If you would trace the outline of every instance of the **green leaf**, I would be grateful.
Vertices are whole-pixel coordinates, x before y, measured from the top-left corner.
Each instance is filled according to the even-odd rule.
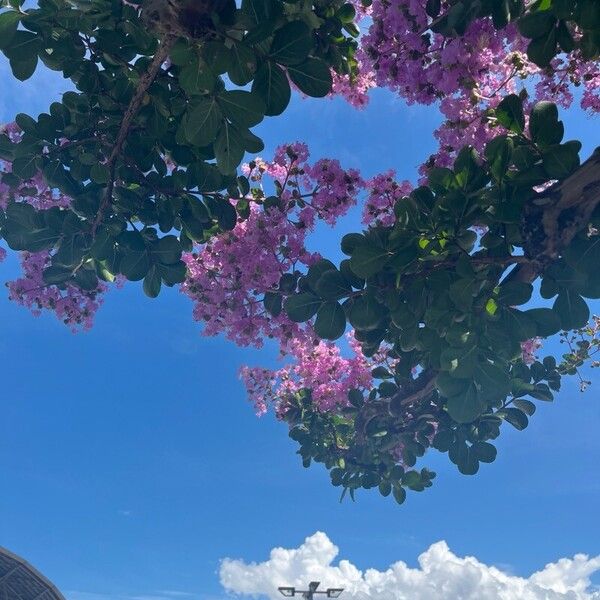
[[[500,285],[498,295],[498,301],[507,306],[514,306],[524,304],[529,301],[533,292],[533,288],[532,284],[518,281],[510,281]]]
[[[352,290],[351,286],[342,274],[336,270],[328,270],[321,275],[317,282],[315,291],[324,298],[331,299],[337,299],[342,298],[350,294]]]
[[[394,486],[393,489],[393,496],[396,502],[401,505],[405,502],[406,498],[406,492],[404,488],[400,486]]]
[[[148,254],[144,249],[143,251],[128,249],[130,250],[125,250],[120,262],[119,265],[120,272],[130,281],[138,281],[143,279],[147,274],[151,266]]]
[[[528,425],[528,418],[526,414],[522,411],[516,408],[505,408],[494,413],[509,423],[518,430],[524,430]]]
[[[211,71],[216,74],[222,74],[233,68],[234,63],[234,52],[225,46],[223,42],[215,40],[204,41],[202,45],[202,53],[205,62],[210,65]],[[252,53],[251,60],[254,60],[254,56]]]
[[[435,18],[439,15],[441,8],[441,0],[427,0],[426,5],[426,12],[429,17]]]
[[[287,24],[277,31],[272,42],[270,50],[270,57],[278,63],[286,65],[296,65],[304,61],[307,57],[313,46],[312,35],[310,29],[303,21],[297,20]]]
[[[339,303],[330,301],[323,304],[318,310],[314,326],[315,331],[320,338],[328,340],[336,340],[344,333],[346,326],[346,318],[344,310]]]
[[[210,68],[197,53],[193,58],[192,62],[183,67],[179,75],[179,82],[183,90],[190,96],[212,91],[216,82],[216,77]]]
[[[266,61],[257,72],[252,85],[252,91],[260,95],[266,104],[265,115],[274,116],[281,114],[287,107],[290,101],[291,95],[291,91],[288,79],[284,71],[277,65],[270,61]]]
[[[351,267],[351,262],[348,258],[341,261],[341,262],[339,267],[340,271],[349,284],[353,287],[358,289],[362,289],[365,283],[363,279],[358,277],[354,272]]]
[[[596,30],[600,29],[600,11],[596,0],[580,0],[577,4],[579,11],[579,17],[578,22],[582,27]]]
[[[238,129],[231,125],[225,123],[221,129],[214,144],[214,149],[218,168],[224,174],[234,174],[244,155],[245,151],[244,141]]]
[[[91,167],[90,172],[90,177],[92,181],[101,185],[105,184],[109,181],[110,177],[110,172],[108,168],[105,164],[96,163]]]
[[[385,497],[389,496],[392,490],[392,488],[391,484],[387,481],[382,481],[379,485],[379,491],[381,495]]]
[[[257,93],[240,90],[232,90],[221,93],[217,98],[223,114],[234,123],[243,127],[250,127],[255,125],[263,120],[266,108],[264,103]]]
[[[436,388],[443,397],[448,398],[459,395],[464,395],[466,392],[470,384],[467,379],[461,379],[453,377],[447,372],[440,372],[436,378]]]
[[[195,98],[187,112],[182,123],[186,139],[191,143],[200,147],[208,145],[215,140],[221,127],[222,119],[221,109],[214,98]]]
[[[432,446],[441,452],[447,452],[455,440],[455,436],[453,431],[448,429],[442,429],[437,432],[434,437],[432,441]]]
[[[524,37],[530,38],[538,38],[547,35],[553,28],[556,22],[556,17],[549,11],[535,11],[524,15],[518,20],[517,24],[519,31]]]
[[[240,137],[246,151],[252,153],[256,153],[261,152],[264,148],[264,144],[261,138],[253,134],[250,130],[246,129],[239,129]]]
[[[21,19],[21,14],[18,12],[13,10],[0,13],[0,50],[10,45],[17,31],[18,25]]]
[[[458,423],[469,423],[473,421],[485,410],[486,406],[479,397],[475,385],[470,384],[465,393],[451,397],[447,399],[447,410],[450,417]]]
[[[316,290],[317,283],[323,274],[329,271],[337,271],[336,266],[330,261],[325,259],[321,259],[311,265],[306,276],[306,281],[310,286],[314,290]]]
[[[152,266],[144,278],[143,284],[143,288],[144,292],[148,297],[153,298],[157,297],[159,295],[161,287],[161,277],[156,266]]]
[[[377,327],[385,313],[385,307],[380,303],[370,294],[366,294],[355,299],[352,304],[349,314],[349,320],[353,327],[359,330],[371,330]]]
[[[509,166],[514,147],[514,143],[512,139],[506,135],[502,135],[494,138],[487,143],[484,153],[489,165],[491,172],[495,179],[499,180],[503,179]]]
[[[27,180],[31,178],[36,174],[38,169],[36,165],[37,159],[37,155],[32,154],[16,157],[12,164],[12,172],[23,180]]]
[[[496,447],[491,444],[486,442],[479,441],[474,443],[471,449],[478,461],[488,463],[492,462],[496,459],[497,453]]]
[[[537,308],[524,311],[524,314],[534,320],[537,326],[536,335],[544,338],[549,337],[559,332],[561,328],[561,321],[556,312],[548,308]]]
[[[80,264],[87,249],[85,242],[81,235],[73,235],[64,237],[57,251],[53,258],[53,264],[71,268],[72,271]]]
[[[451,373],[453,377],[462,378],[470,378],[473,374],[475,369],[478,364],[478,351],[476,345],[464,347],[451,347],[447,348],[441,353],[440,360],[443,369]]]
[[[195,53],[187,40],[180,38],[175,44],[169,53],[169,57],[172,63],[177,66],[184,66],[190,63],[195,57]]]
[[[522,101],[516,94],[510,94],[501,101],[495,110],[495,115],[498,122],[506,128],[520,135],[524,131],[525,123]]]
[[[356,275],[361,278],[366,279],[380,272],[384,267],[390,258],[389,252],[384,249],[377,246],[365,244],[361,244],[355,248],[352,254],[350,266]]]
[[[219,225],[222,229],[226,231],[230,231],[234,229],[236,225],[238,215],[234,206],[228,200],[224,199],[223,201],[219,203],[219,211],[217,216],[217,220]]]
[[[455,187],[457,182],[453,171],[449,169],[441,167],[434,167],[428,171],[427,176],[429,185],[433,191],[443,193]]]
[[[175,264],[179,262],[182,252],[181,242],[173,235],[168,235],[161,238],[155,243],[152,246],[150,250],[153,259],[163,264]]]
[[[361,391],[357,389],[351,389],[348,393],[348,399],[352,406],[359,408],[364,404],[364,399],[363,395]]]
[[[18,60],[26,60],[35,56],[37,59],[37,55],[40,48],[41,40],[37,35],[28,31],[18,30],[13,34],[10,44],[7,44],[3,51],[7,58]]]
[[[534,389],[526,391],[530,396],[536,399],[549,402],[553,401],[554,397],[548,386],[544,384],[539,383],[534,386]]]
[[[33,55],[31,56],[21,58],[23,59],[11,58],[9,60],[10,66],[14,77],[20,81],[24,81],[30,78],[35,71],[38,61],[37,55]]]
[[[530,114],[529,129],[532,140],[537,144],[541,146],[545,146],[559,144],[562,140],[564,133],[564,125],[558,118],[558,110],[556,104],[547,101],[543,101],[535,104]]]
[[[543,152],[543,166],[550,179],[561,179],[566,177],[574,171],[580,164],[579,153],[581,149],[581,143],[577,141],[573,141],[558,145],[553,145],[546,148]]]
[[[341,249],[344,254],[351,256],[355,249],[360,245],[366,243],[366,239],[364,235],[357,233],[350,233],[343,236],[341,242]]]
[[[246,45],[240,42],[234,42],[230,50],[231,62],[228,69],[228,75],[232,82],[236,85],[242,86],[247,84],[253,79],[256,68],[256,56],[253,50]]]
[[[255,24],[259,24],[270,19],[277,11],[277,7],[278,3],[271,0],[242,0],[241,7],[242,11],[251,18]]]
[[[388,381],[384,381],[378,386],[378,390],[381,396],[387,398],[391,398],[398,391],[398,387],[395,383]]]
[[[526,415],[531,416],[535,413],[536,409],[536,405],[532,402],[528,400],[522,399],[515,399],[513,402],[514,407],[524,412]]]
[[[284,303],[284,309],[289,318],[295,322],[305,322],[312,318],[317,312],[322,303],[321,299],[313,294],[309,293],[301,293],[287,298]]]
[[[280,293],[266,292],[264,298],[264,304],[265,308],[272,316],[277,317],[282,311],[282,296]]]
[[[295,85],[305,94],[312,97],[324,97],[331,91],[333,79],[329,67],[323,60],[316,58],[310,58],[301,64],[288,67],[288,74]]]
[[[588,322],[590,315],[589,307],[583,298],[577,293],[569,289],[561,289],[554,303],[552,310],[555,311],[560,319],[562,329],[567,330],[584,327]]]
[[[91,247],[90,252],[93,258],[100,260],[106,260],[114,251],[115,240],[108,228],[99,228],[97,232]]]
[[[50,285],[57,284],[61,284],[65,283],[70,280],[73,274],[72,269],[60,266],[50,266],[43,271],[42,276],[45,283]]]
[[[557,37],[556,30],[551,30],[550,32],[542,36],[532,40],[529,44],[527,50],[527,54],[529,59],[540,67],[547,67],[556,54],[557,52]]]
[[[520,341],[526,340],[535,337],[537,331],[537,327],[535,321],[525,313],[516,309],[508,308],[502,311],[502,320],[507,333],[515,340]]]
[[[474,475],[478,472],[479,468],[479,462],[472,448],[466,448],[465,452],[457,463],[458,469],[461,474],[468,475]]]
[[[74,277],[74,281],[77,286],[84,290],[91,291],[95,290],[98,286],[98,277],[96,273],[95,269],[89,268],[80,268],[75,272]]]
[[[176,263],[171,265],[156,264],[156,266],[164,283],[169,287],[184,281],[187,269],[185,264],[182,260]]]
[[[488,397],[495,398],[503,398],[509,393],[511,388],[508,370],[497,363],[492,363],[486,360],[481,360],[475,368],[474,378],[484,391]]]
[[[468,312],[471,308],[473,301],[476,282],[472,280],[460,279],[450,285],[448,292],[450,298],[456,307],[463,312]]]

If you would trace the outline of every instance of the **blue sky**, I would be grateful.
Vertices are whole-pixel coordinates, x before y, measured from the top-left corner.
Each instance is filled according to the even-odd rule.
[[[600,377],[591,372],[594,385],[582,395],[575,381],[566,381],[554,405],[541,403],[526,432],[503,428],[497,461],[472,478],[460,475],[445,457],[431,453],[424,464],[439,472],[433,488],[420,495],[412,493],[403,508],[373,493],[358,493],[357,502],[339,504],[339,491],[331,487],[324,468],[303,469],[285,429],[270,415],[257,420],[236,374],[241,364],[275,365],[276,349],[241,349],[224,340],[201,338],[187,299],[175,290],[166,290],[157,300],[147,300],[136,283],[109,294],[91,333],[73,335],[52,316],[34,318],[0,294],[3,329],[0,352],[4,375],[0,427],[0,544],[21,555],[49,575],[61,590],[95,593],[104,598],[159,595],[161,589],[190,593],[199,600],[224,597],[218,574],[221,558],[230,557],[262,562],[274,546],[296,547],[317,530],[324,531],[357,567],[383,569],[400,558],[410,565],[433,543],[444,539],[456,555],[472,554],[484,562],[524,576],[559,558],[581,552],[593,555],[600,553],[600,482],[598,478],[600,407],[597,402]],[[355,111],[341,101],[295,101],[284,116],[266,121],[260,129],[269,149],[285,141],[306,140],[314,157],[332,156],[368,175],[393,167],[401,178],[415,179],[417,165],[435,149],[431,134],[440,117],[433,108],[407,107],[387,92],[376,92],[367,111]],[[3,56],[0,60],[0,123],[21,111],[41,113],[64,87],[64,82],[52,74],[42,74],[23,85],[11,79]],[[584,157],[594,146],[592,121],[575,109],[564,116],[567,137],[584,141]],[[332,255],[342,234],[359,228],[356,210],[333,231],[323,228],[313,239],[314,248]],[[2,264],[3,281],[16,275],[14,258]]]

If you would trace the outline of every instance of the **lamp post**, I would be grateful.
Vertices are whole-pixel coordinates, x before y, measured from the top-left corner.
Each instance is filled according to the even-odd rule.
[[[316,591],[320,584],[320,582],[310,582],[307,590],[298,590],[294,587],[279,587],[278,590],[284,597],[293,597],[297,595],[302,595],[302,598],[306,600],[314,600],[315,594],[320,594],[324,595],[328,598],[338,598],[344,590],[341,588],[329,588],[323,591]]]

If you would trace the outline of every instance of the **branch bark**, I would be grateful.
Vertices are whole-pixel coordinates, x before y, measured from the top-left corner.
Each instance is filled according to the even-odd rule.
[[[525,255],[533,262],[517,265],[507,278],[514,281],[533,282],[550,262],[557,259],[564,248],[568,246],[577,234],[587,227],[592,215],[600,203],[600,147],[577,169],[570,176],[537,195],[524,209],[521,230],[523,235]]]
[[[413,388],[405,391],[399,392],[392,397],[389,402],[389,412],[394,416],[398,416],[405,412],[408,407],[428,397],[433,391],[435,387],[435,382],[436,372],[431,370],[426,370],[417,379]]]

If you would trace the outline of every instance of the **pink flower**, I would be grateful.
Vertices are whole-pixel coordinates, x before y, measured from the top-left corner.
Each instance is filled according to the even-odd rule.
[[[537,358],[535,354],[542,346],[541,338],[536,337],[525,341],[521,343],[522,357],[523,362],[528,365],[533,364]]]

